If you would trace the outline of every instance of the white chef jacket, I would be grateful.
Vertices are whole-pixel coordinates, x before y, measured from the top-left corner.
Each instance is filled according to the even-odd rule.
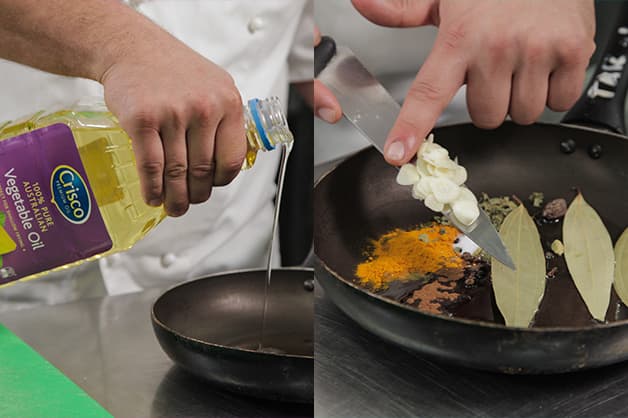
[[[183,217],[166,219],[131,249],[99,260],[99,268],[108,294],[120,294],[154,286],[167,286],[208,273],[233,269],[265,266],[271,229],[279,151],[260,154],[254,168],[242,173],[227,187],[215,188],[208,202],[192,206]],[[130,0],[129,4],[198,52],[226,70],[233,76],[243,99],[278,96],[285,106],[287,102],[288,82],[311,80],[313,69],[312,33],[313,32],[312,0]],[[7,120],[92,96],[102,96],[102,85],[89,80],[57,76],[0,59],[0,89],[3,99],[0,103],[0,120]],[[83,266],[77,269],[0,289],[0,310],[12,301],[19,304],[64,302],[100,292],[98,283],[89,283],[85,276],[98,277],[93,266]]]

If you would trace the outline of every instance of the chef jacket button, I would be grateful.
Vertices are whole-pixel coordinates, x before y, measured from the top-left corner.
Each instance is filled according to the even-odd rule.
[[[175,262],[177,258],[175,254],[171,253],[167,253],[161,256],[161,265],[165,268],[170,267]]]
[[[259,17],[253,17],[248,23],[247,28],[249,32],[249,33],[253,34],[258,31],[264,28],[265,24],[265,20]]]

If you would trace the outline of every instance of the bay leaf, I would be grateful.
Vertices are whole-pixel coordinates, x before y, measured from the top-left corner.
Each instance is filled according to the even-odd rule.
[[[528,327],[537,310],[545,290],[546,281],[545,277],[546,273],[544,253],[536,225],[523,204],[519,206],[508,214],[501,226],[499,234],[507,248],[517,270],[512,270],[495,259],[492,259],[492,283],[497,305],[508,326],[523,327]]]
[[[614,287],[616,292],[623,303],[628,306],[628,228],[622,233],[615,246],[615,257],[616,263],[615,268]]]
[[[585,200],[582,194],[578,194],[569,207],[564,217],[563,232],[564,256],[570,273],[577,288],[589,311],[594,318],[603,321],[610,301],[610,292],[614,277],[615,258],[611,238],[599,215]]]

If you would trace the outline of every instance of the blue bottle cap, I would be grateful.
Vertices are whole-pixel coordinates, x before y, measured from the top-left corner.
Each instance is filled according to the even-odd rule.
[[[272,150],[275,148],[272,144],[267,136],[258,111],[258,107],[259,99],[250,99],[248,102],[248,106],[250,110],[253,120],[255,124],[261,140],[264,146],[268,150]]]

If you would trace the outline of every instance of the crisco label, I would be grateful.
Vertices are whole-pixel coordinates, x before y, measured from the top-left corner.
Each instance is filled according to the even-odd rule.
[[[97,204],[71,129],[62,122],[28,132],[0,141],[0,286],[39,273],[107,252],[112,246],[112,242]]]
[[[52,201],[65,219],[74,224],[84,224],[89,218],[91,210],[91,201],[86,183],[79,173],[73,167],[66,165],[60,165],[55,168],[52,173],[50,182],[53,199]]]

